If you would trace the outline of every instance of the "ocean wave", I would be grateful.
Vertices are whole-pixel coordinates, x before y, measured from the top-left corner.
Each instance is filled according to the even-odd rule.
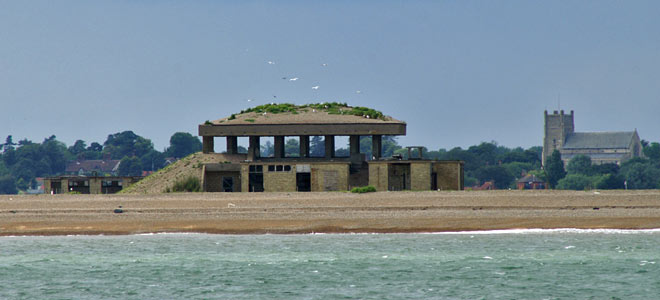
[[[551,233],[565,233],[588,234],[630,234],[653,233],[660,233],[660,228],[650,229],[590,229],[568,228],[549,229],[535,228],[530,229],[514,229],[492,230],[467,231],[447,232],[435,232],[421,233],[424,234],[457,235],[478,235],[501,234],[528,234]]]

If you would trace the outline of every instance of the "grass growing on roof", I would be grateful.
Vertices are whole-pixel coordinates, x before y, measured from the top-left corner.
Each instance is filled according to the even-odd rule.
[[[261,114],[262,113],[278,114],[279,113],[287,113],[298,114],[299,111],[306,112],[310,109],[327,112],[331,114],[351,115],[374,119],[378,119],[385,120],[385,116],[381,111],[366,107],[350,107],[347,103],[331,102],[325,102],[321,103],[316,103],[300,105],[290,104],[292,103],[270,104],[261,105],[241,111],[240,114],[248,113],[252,112]],[[228,120],[232,120],[236,118],[235,114],[232,114]],[[247,119],[245,121],[252,122],[255,120]]]

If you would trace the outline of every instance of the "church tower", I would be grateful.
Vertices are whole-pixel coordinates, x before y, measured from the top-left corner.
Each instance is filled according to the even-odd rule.
[[[548,114],[547,109],[544,113],[544,137],[542,157],[542,164],[545,165],[546,160],[552,153],[556,149],[561,150],[568,136],[574,132],[574,112],[571,110],[570,114],[565,114],[563,110],[559,111],[554,111],[553,114]]]

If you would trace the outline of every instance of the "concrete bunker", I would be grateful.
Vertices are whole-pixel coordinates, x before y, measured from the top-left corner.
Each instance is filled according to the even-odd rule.
[[[406,135],[406,123],[392,118],[370,109],[353,107],[337,103],[324,103],[298,106],[290,104],[262,105],[225,118],[200,124],[198,129],[203,141],[203,152],[208,154],[214,152],[214,138],[226,138],[226,157],[232,157],[232,162],[205,165],[203,169],[203,191],[214,192],[242,192],[339,191],[361,186],[374,185],[379,190],[412,190],[429,189],[440,186],[437,182],[431,183],[431,178],[438,178],[437,174],[432,176],[430,161],[426,161],[426,175],[415,175],[421,172],[417,163],[422,162],[420,149],[420,159],[413,161],[396,161],[382,158],[382,135]],[[371,136],[372,156],[368,158],[360,150],[360,136]],[[339,136],[348,136],[348,153],[337,154],[335,139]],[[247,137],[249,142],[246,155],[238,153],[238,137]],[[297,155],[288,155],[286,149],[292,145],[286,141],[292,137],[298,141]],[[272,140],[273,150],[266,158],[262,153],[263,139]],[[384,179],[372,174],[372,164],[383,165]],[[453,188],[462,190],[462,185],[454,184]]]

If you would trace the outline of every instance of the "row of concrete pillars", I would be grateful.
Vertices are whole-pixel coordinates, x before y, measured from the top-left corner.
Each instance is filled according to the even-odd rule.
[[[248,159],[253,160],[260,157],[260,136],[249,136]],[[274,136],[274,158],[285,158],[285,136]],[[335,135],[324,135],[325,149],[325,158],[335,158]],[[372,135],[372,153],[373,159],[380,159],[382,155],[382,135]],[[299,136],[300,153],[300,157],[305,158],[310,157],[310,136]],[[229,154],[238,154],[238,141],[237,136],[226,136],[226,142],[227,148],[226,152]],[[349,150],[351,156],[360,153],[360,143],[358,135],[351,135],[349,138]],[[214,152],[214,136],[203,136],[203,153],[210,153]]]

